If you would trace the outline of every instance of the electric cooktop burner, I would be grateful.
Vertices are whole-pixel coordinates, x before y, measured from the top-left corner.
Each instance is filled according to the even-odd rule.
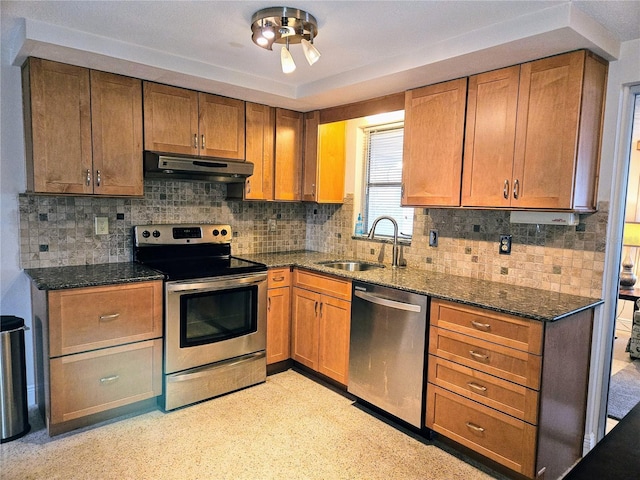
[[[213,277],[267,271],[266,265],[231,256],[231,248],[230,244],[232,236],[231,227],[225,224],[172,224],[168,225],[143,225],[134,227],[134,260],[164,274],[168,280],[180,280]]]

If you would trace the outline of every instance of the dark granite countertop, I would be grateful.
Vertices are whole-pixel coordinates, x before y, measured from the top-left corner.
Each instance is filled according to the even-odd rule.
[[[395,288],[471,305],[487,308],[496,311],[541,321],[554,321],[603,303],[601,299],[584,297],[537,289],[469,278],[409,268],[391,268],[388,264],[384,268],[358,272],[351,272],[318,265],[317,262],[332,260],[350,260],[331,254],[305,251],[295,252],[267,254],[237,255],[246,259],[266,264],[270,268],[290,266],[300,267],[337,276]]]
[[[106,285],[120,283],[129,283],[156,280],[163,280],[164,276],[158,272],[142,265],[131,262],[124,262],[120,263],[114,263],[90,265],[70,266],[29,269],[25,269],[25,273],[30,277],[39,290],[55,290]]]

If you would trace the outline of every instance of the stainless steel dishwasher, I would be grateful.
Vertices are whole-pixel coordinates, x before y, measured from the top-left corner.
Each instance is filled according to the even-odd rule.
[[[395,289],[354,281],[353,286],[348,391],[357,397],[393,415],[418,428],[422,427],[422,419],[424,391],[425,353],[427,318],[427,296]]]

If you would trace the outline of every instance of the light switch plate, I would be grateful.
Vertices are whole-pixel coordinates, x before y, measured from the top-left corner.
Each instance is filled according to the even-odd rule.
[[[95,234],[98,235],[105,235],[109,233],[108,221],[108,217],[95,217]]]

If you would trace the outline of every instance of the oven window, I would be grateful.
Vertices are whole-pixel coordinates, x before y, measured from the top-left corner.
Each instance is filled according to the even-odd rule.
[[[181,347],[187,347],[217,342],[255,332],[257,331],[257,286],[184,295],[180,297],[181,323]]]

